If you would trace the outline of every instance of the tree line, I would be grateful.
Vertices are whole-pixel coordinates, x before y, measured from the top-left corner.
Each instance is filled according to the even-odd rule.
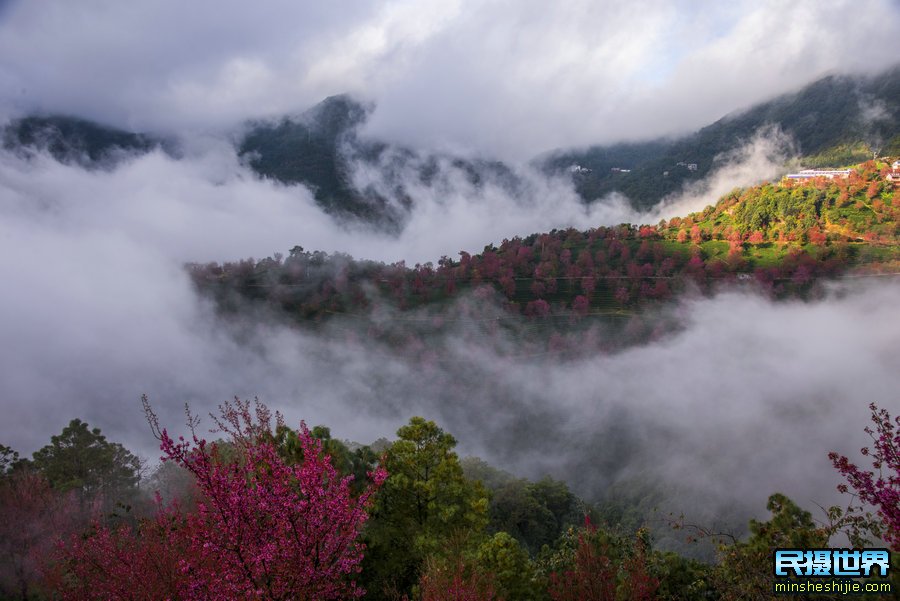
[[[396,439],[362,446],[333,438],[326,427],[291,427],[259,401],[227,401],[213,417],[217,439],[209,442],[199,434],[199,420],[190,417],[188,437],[172,437],[144,398],[145,413],[161,448],[164,466],[142,479],[141,462],[120,444],[107,441],[100,431],[76,419],[28,460],[6,447],[0,448],[0,599],[320,599],[523,600],[770,599],[772,594],[772,552],[777,548],[824,548],[840,533],[854,546],[887,545],[900,552],[900,515],[897,511],[897,486],[900,481],[900,419],[872,405],[872,448],[865,449],[874,470],[832,453],[829,459],[846,480],[840,490],[856,495],[870,507],[830,508],[820,521],[778,492],[769,498],[769,520],[749,522],[750,535],[741,541],[676,519],[671,524],[690,537],[707,537],[718,542],[718,561],[709,564],[656,548],[647,528],[623,528],[571,493],[565,483],[546,478],[536,482],[513,477],[477,459],[461,460],[455,452],[456,439],[432,421],[416,416],[398,430]]]

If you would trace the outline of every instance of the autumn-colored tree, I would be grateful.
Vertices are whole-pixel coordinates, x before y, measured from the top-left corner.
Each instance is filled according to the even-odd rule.
[[[885,526],[883,536],[894,551],[900,551],[900,415],[892,419],[886,409],[879,409],[873,402],[869,407],[872,413],[871,419],[875,426],[866,427],[865,432],[873,439],[874,447],[862,447],[861,453],[872,460],[872,470],[863,469],[854,464],[845,456],[832,452],[828,455],[835,468],[846,478],[860,500],[875,507]],[[842,484],[837,488],[844,493],[849,493],[847,484]]]
[[[700,244],[702,241],[702,231],[698,225],[694,225],[691,229],[691,240],[693,244]]]
[[[866,192],[866,196],[869,200],[877,197],[881,190],[881,184],[876,180],[871,182],[867,188]]]
[[[817,246],[821,246],[825,244],[827,239],[826,234],[822,230],[817,227],[809,229],[807,233],[810,243]]]
[[[143,590],[139,580],[163,578],[181,599],[225,600],[230,599],[344,599],[358,597],[365,593],[350,577],[358,572],[364,549],[359,537],[371,496],[387,476],[381,467],[371,474],[374,483],[356,498],[350,493],[351,476],[341,477],[318,441],[302,423],[298,434],[303,460],[291,466],[282,459],[272,441],[272,413],[258,401],[252,409],[249,402],[224,403],[216,420],[217,430],[228,438],[227,443],[209,443],[195,434],[195,419],[191,418],[192,440],[173,439],[159,423],[144,396],[148,420],[160,440],[164,460],[174,462],[194,475],[201,496],[195,513],[183,514],[175,507],[160,511],[155,522],[144,523],[140,532],[114,531],[98,523],[94,533],[79,543],[75,541],[62,553],[72,575],[62,596],[69,599],[100,599],[153,598],[157,590],[140,597],[122,592]],[[171,554],[149,552],[160,546],[177,551],[177,562],[167,561]],[[276,425],[283,426],[281,415],[275,414]]]

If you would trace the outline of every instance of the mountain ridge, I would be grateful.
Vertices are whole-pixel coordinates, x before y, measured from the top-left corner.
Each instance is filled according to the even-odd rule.
[[[668,195],[676,193],[687,183],[701,179],[717,167],[717,157],[722,157],[749,141],[760,128],[776,126],[797,143],[799,156],[806,157],[810,166],[857,163],[875,154],[900,154],[900,64],[876,76],[862,77],[832,75],[813,82],[796,91],[727,115],[689,135],[675,139],[661,139],[640,143],[625,143],[609,146],[593,146],[581,151],[565,150],[550,154],[540,162],[547,172],[560,173],[576,165],[584,169],[573,172],[574,184],[587,203],[615,191],[623,193],[630,198],[637,208],[648,209]],[[833,152],[843,146],[846,152]],[[693,163],[696,169],[687,169]],[[613,171],[623,168],[631,171]]]
[[[570,177],[581,199],[588,205],[615,191],[626,195],[636,210],[647,210],[691,183],[704,179],[765,127],[777,127],[794,140],[808,167],[858,163],[880,148],[883,153],[900,154],[900,65],[873,76],[829,75],[798,90],[729,114],[685,137],[547,152],[531,163],[546,175]],[[376,107],[344,94],[329,97],[299,114],[246,122],[234,142],[236,151],[257,175],[288,185],[301,184],[311,188],[318,205],[338,219],[361,220],[394,232],[401,230],[416,199],[407,184],[432,188],[446,169],[455,170],[476,188],[490,181],[514,194],[522,184],[521,177],[503,161],[425,152],[363,137],[359,131]],[[58,160],[74,162],[86,167],[114,163],[117,156],[147,152],[159,146],[175,155],[165,141],[150,134],[128,132],[75,117],[33,116],[11,121],[0,134],[5,149],[32,152],[46,150]],[[360,167],[376,178],[357,178]]]

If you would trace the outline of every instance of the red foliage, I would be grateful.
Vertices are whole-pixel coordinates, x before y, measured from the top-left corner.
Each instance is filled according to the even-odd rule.
[[[877,181],[872,181],[868,187],[867,186],[866,195],[868,199],[872,199],[879,195],[881,188],[881,184]]]
[[[876,426],[864,428],[874,442],[874,450],[867,447],[860,449],[863,455],[871,458],[874,471],[861,469],[844,456],[833,452],[829,453],[829,457],[836,469],[843,475],[862,501],[876,507],[885,525],[884,539],[889,543],[893,551],[900,551],[900,415],[892,419],[886,409],[880,409],[873,403],[869,405],[872,413],[871,420]],[[837,488],[842,492],[848,492],[848,486],[843,484]]]
[[[552,601],[614,601],[621,598],[630,601],[646,601],[655,598],[655,593],[659,586],[659,581],[648,573],[642,542],[638,541],[633,555],[618,562],[612,559],[613,551],[606,542],[596,543],[589,534],[583,532],[579,537],[572,568],[562,573],[551,573],[549,592]],[[623,586],[618,586],[621,579]],[[588,532],[592,532],[589,526]]]
[[[579,295],[574,298],[572,309],[576,315],[583,316],[587,314],[589,310],[590,306],[589,300],[584,295]]]
[[[461,561],[457,561],[452,570],[431,565],[421,578],[420,583],[422,601],[492,601],[497,599],[493,586],[489,578],[472,569],[467,570]]]
[[[691,228],[691,239],[692,243],[696,244],[700,244],[702,241],[702,233],[700,227],[696,225]]]
[[[50,582],[65,600],[125,599],[140,601],[181,598],[182,592],[190,588],[189,569],[198,564],[198,557],[189,557],[191,533],[183,515],[174,507],[168,510],[160,509],[155,519],[142,521],[135,530],[124,524],[114,529],[96,522],[91,532],[73,539],[59,551],[60,562],[51,573]]]
[[[827,237],[825,233],[821,231],[818,227],[813,227],[808,230],[808,235],[810,243],[818,246],[822,246],[826,243]]]
[[[543,299],[528,302],[525,309],[525,315],[537,317],[546,317],[550,312],[550,305]]]
[[[549,593],[553,601],[616,601],[616,569],[609,557],[595,548],[587,538],[582,536],[579,539],[575,557],[575,565],[573,569],[562,573],[551,573],[550,578],[550,584]]]
[[[651,238],[658,238],[656,228],[652,227],[654,226],[645,225],[640,227],[639,231],[639,235],[641,239]]]
[[[137,533],[124,528],[114,531],[100,525],[87,539],[73,541],[63,554],[76,582],[64,594],[66,599],[167,598],[216,600],[237,599],[340,599],[358,597],[365,593],[347,577],[359,571],[364,547],[358,539],[370,497],[387,476],[380,468],[371,475],[374,483],[357,498],[351,497],[349,476],[341,478],[320,444],[302,422],[298,437],[304,460],[292,466],[284,462],[271,442],[271,413],[259,402],[252,413],[248,402],[227,403],[221,407],[221,419],[215,420],[219,430],[230,437],[228,449],[237,455],[228,460],[221,445],[192,436],[192,441],[174,440],[158,424],[145,400],[148,417],[160,438],[165,460],[173,461],[193,473],[202,496],[194,513],[183,515],[177,507],[159,511],[155,521],[144,523]]]
[[[516,287],[514,278],[508,275],[505,275],[499,279],[499,283],[504,293],[508,298],[512,299],[515,297]]]
[[[64,494],[54,490],[42,475],[23,469],[4,476],[0,475],[0,559],[0,597],[30,598],[30,594],[41,579],[42,565],[53,550],[59,539],[68,535],[87,522],[80,510],[81,506],[74,491]]]

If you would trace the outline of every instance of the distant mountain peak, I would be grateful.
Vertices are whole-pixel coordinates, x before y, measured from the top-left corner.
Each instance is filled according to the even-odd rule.
[[[308,120],[309,125],[324,135],[338,135],[362,125],[374,109],[374,103],[364,103],[348,94],[340,94],[327,97],[318,104],[304,112],[304,116]]]
[[[64,163],[75,163],[89,168],[114,164],[125,155],[142,154],[162,145],[162,141],[145,134],[126,131],[77,117],[62,115],[30,116],[13,120],[0,130],[0,142],[6,150],[23,153],[47,152],[57,160]]]

